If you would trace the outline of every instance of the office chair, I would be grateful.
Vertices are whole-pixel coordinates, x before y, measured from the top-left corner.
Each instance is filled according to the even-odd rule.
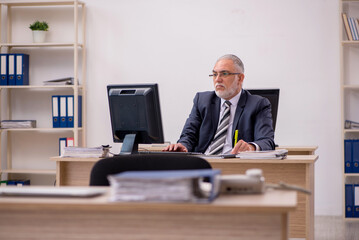
[[[279,97],[280,89],[245,89],[247,90],[253,95],[258,95],[266,98],[270,101],[271,105],[271,109],[273,124],[273,130],[275,130],[278,110]]]
[[[212,169],[211,165],[204,159],[200,157],[187,155],[175,154],[134,154],[132,155],[122,155],[114,157],[102,159],[97,162],[93,167],[91,171],[90,178],[89,186],[109,186],[109,182],[107,178],[108,175],[121,173],[127,171],[138,171],[161,170],[179,170],[202,169]]]

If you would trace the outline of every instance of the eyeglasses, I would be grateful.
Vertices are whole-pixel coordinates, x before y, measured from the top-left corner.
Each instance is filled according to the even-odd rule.
[[[239,75],[242,73],[232,73],[225,71],[221,72],[218,72],[220,73],[214,72],[212,73],[214,74],[210,74],[209,77],[213,77],[211,78],[216,79],[218,76],[221,77],[225,78],[231,75]]]

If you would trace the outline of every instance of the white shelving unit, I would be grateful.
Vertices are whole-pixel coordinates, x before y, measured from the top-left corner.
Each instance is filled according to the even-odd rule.
[[[12,114],[19,110],[11,103],[22,95],[46,96],[43,101],[48,101],[48,109],[40,109],[35,106],[30,109],[26,109],[28,115],[34,116],[30,119],[44,118],[49,120],[41,120],[42,124],[38,124],[37,128],[27,129],[0,129],[0,155],[1,159],[0,166],[0,178],[2,173],[37,174],[56,174],[55,166],[50,169],[38,169],[34,167],[28,166],[24,168],[18,166],[13,168],[13,162],[17,160],[12,158],[14,151],[18,151],[17,147],[12,146],[12,141],[13,134],[52,134],[59,137],[52,137],[58,139],[64,134],[74,138],[74,144],[77,146],[86,146],[86,54],[85,22],[86,13],[85,4],[77,0],[67,1],[58,0],[52,1],[17,1],[13,1],[0,1],[0,34],[6,32],[6,37],[0,36],[0,49],[2,53],[8,53],[24,51],[30,51],[46,55],[42,52],[50,50],[54,54],[72,51],[72,58],[67,60],[73,61],[72,77],[75,79],[74,85],[54,86],[41,85],[42,82],[32,76],[31,72],[35,69],[37,73],[41,71],[43,66],[32,62],[30,52],[30,84],[26,86],[0,86],[0,94],[1,120],[10,119],[14,119]],[[66,41],[55,42],[50,40],[44,43],[34,43],[29,39],[22,40],[17,37],[13,37],[15,28],[13,19],[19,20],[23,16],[19,16],[19,10],[22,14],[29,15],[37,11],[50,11],[58,15],[56,19],[61,19],[61,13],[57,13],[57,11],[66,11],[71,13],[65,16],[63,20],[69,22],[68,15],[72,16],[73,20],[71,28],[73,28],[73,34],[68,34]],[[52,128],[52,119],[51,98],[47,95],[74,95],[74,128]],[[57,152],[58,148],[58,141],[49,141],[42,144],[34,144],[33,148],[39,148],[39,152],[44,148]],[[82,94],[82,127],[77,126],[79,117],[78,111],[79,107],[78,96]],[[48,161],[54,154],[49,155],[45,155],[41,157],[41,161]],[[61,31],[61,20],[60,21],[52,31]],[[51,76],[42,76],[44,80],[52,79]],[[28,24],[25,29],[23,26],[19,31],[28,30]],[[52,59],[50,54],[44,58]],[[62,28],[68,28],[67,25]],[[23,143],[20,141],[19,146]],[[41,114],[36,112],[41,111]],[[65,65],[69,63],[66,61]],[[29,157],[25,155],[24,158]]]
[[[359,183],[359,173],[345,173],[345,158],[344,139],[359,139],[359,129],[345,129],[344,120],[359,121],[359,71],[358,67],[359,57],[359,41],[350,41],[347,36],[345,27],[343,22],[342,13],[344,13],[350,17],[359,18],[359,0],[339,0],[340,7],[339,5],[340,12],[339,13],[341,30],[340,33],[340,41],[341,45],[340,52],[341,59],[340,60],[341,77],[340,82],[341,101],[342,143],[342,157],[341,161],[343,166],[342,170],[343,174],[343,215],[346,220],[357,221],[359,218],[346,218],[345,215],[346,208],[345,203],[345,184],[349,181],[357,180]]]

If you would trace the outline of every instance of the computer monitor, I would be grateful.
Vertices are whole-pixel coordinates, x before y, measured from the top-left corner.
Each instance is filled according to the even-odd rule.
[[[158,84],[125,84],[123,85],[108,85],[107,87],[108,97],[113,139],[114,142],[123,142],[120,154],[130,154],[138,152],[138,144],[141,143],[145,144],[158,143],[163,143],[164,141],[160,105],[158,89]]]
[[[276,126],[277,115],[278,111],[279,95],[280,90],[278,89],[245,89],[247,90],[253,95],[258,95],[264,97],[265,97],[270,101],[271,105],[271,109],[273,125],[273,129],[275,130]]]

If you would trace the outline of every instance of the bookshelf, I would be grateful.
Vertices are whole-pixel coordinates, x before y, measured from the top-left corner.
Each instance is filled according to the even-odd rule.
[[[35,1],[23,0],[14,0],[10,1],[0,1],[0,47],[1,53],[25,53],[30,55],[29,73],[29,85],[13,86],[0,86],[0,120],[31,119],[38,121],[36,128],[26,128],[0,129],[0,179],[11,178],[11,174],[50,175],[56,175],[55,165],[49,160],[51,156],[58,155],[59,144],[58,139],[62,137],[73,137],[75,146],[86,146],[86,40],[85,36],[86,20],[86,13],[85,4],[77,0],[59,0],[51,1],[39,0]],[[74,128],[52,128],[52,106],[51,95],[74,95]],[[27,27],[34,21],[40,18],[47,21],[50,26],[50,35],[44,43],[32,43],[31,30]],[[44,85],[42,81],[68,76],[75,78],[74,85]],[[78,95],[82,95],[82,126],[78,127],[79,111]],[[34,100],[34,106],[26,103]],[[31,148],[32,155],[25,150]],[[62,71],[66,72],[66,76],[62,76]],[[47,69],[54,69],[53,73]],[[61,58],[55,57],[61,54]],[[30,159],[24,162],[23,159]],[[57,66],[61,66],[59,71]]]
[[[340,29],[340,67],[341,71],[340,80],[341,106],[341,122],[342,136],[341,141],[342,155],[343,189],[343,216],[345,220],[358,221],[359,217],[352,217],[347,214],[348,209],[346,195],[347,193],[345,185],[348,184],[359,183],[359,172],[357,173],[348,172],[346,158],[346,154],[348,151],[346,147],[345,140],[355,139],[359,139],[359,129],[345,129],[345,120],[349,120],[359,122],[359,113],[358,109],[359,103],[359,71],[356,66],[359,60],[359,39],[355,40],[355,36],[351,35],[352,41],[348,35],[353,33],[348,33],[344,23],[342,14],[345,13],[348,17],[352,17],[354,20],[354,24],[359,18],[359,0],[339,0]],[[353,205],[353,212],[355,210]],[[359,31],[357,35],[359,37]]]

